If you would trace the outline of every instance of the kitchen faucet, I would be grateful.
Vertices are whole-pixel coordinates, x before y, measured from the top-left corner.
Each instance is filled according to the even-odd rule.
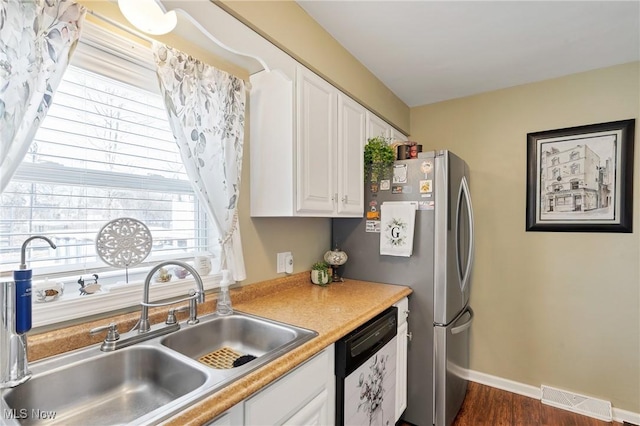
[[[149,289],[151,280],[154,273],[164,266],[171,265],[179,266],[185,269],[191,273],[195,280],[198,288],[195,292],[190,292],[189,296],[189,317],[188,324],[194,324],[198,323],[197,314],[197,303],[204,303],[204,288],[202,279],[195,269],[190,265],[181,261],[166,261],[157,265],[149,271],[145,279],[143,294],[143,301],[141,304],[141,314],[138,326],[138,333],[147,333],[150,329],[148,311],[149,306],[163,306],[168,304],[149,304]]]
[[[182,261],[170,260],[154,266],[148,273],[144,281],[143,298],[141,304],[141,312],[139,321],[130,332],[123,334],[118,334],[117,325],[113,323],[90,330],[91,335],[107,330],[107,335],[101,346],[101,351],[110,351],[118,349],[178,330],[180,326],[175,317],[175,312],[187,308],[178,308],[170,310],[166,323],[152,326],[149,323],[149,307],[165,306],[184,301],[188,301],[189,317],[187,324],[197,324],[199,321],[197,317],[197,304],[205,301],[203,281],[195,269],[190,265]],[[149,295],[151,280],[154,274],[161,268],[168,265],[179,266],[190,272],[195,280],[198,289],[190,291],[188,297],[175,301],[154,304],[149,302]]]
[[[0,320],[0,389],[14,387],[27,381],[31,376],[28,366],[27,351],[27,342],[26,333],[31,329],[31,270],[27,269],[26,260],[26,248],[28,243],[35,239],[44,239],[54,250],[56,246],[49,238],[42,236],[33,236],[25,240],[21,248],[21,262],[18,271],[14,271],[14,281],[0,283],[0,301],[1,305]],[[16,318],[18,302],[16,298],[18,294],[27,298],[23,307],[25,311],[20,313],[20,319]],[[19,276],[24,294],[20,294],[17,290],[18,284],[17,276]]]

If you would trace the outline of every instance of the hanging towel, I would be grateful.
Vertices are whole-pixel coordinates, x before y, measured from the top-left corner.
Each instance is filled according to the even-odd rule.
[[[414,234],[416,202],[384,202],[381,207],[380,255],[384,255],[408,257],[412,255]]]

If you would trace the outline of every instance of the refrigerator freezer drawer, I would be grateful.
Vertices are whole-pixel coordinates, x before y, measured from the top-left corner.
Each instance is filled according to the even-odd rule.
[[[433,423],[437,426],[450,426],[458,413],[466,395],[467,381],[466,377],[469,364],[469,331],[473,318],[473,310],[467,306],[449,326],[434,326],[434,333],[435,344],[434,373],[435,402]]]

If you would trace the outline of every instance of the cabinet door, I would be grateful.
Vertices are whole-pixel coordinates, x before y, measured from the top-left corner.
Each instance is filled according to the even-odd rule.
[[[335,179],[337,167],[334,160],[336,158],[335,143],[337,131],[337,89],[309,70],[300,66],[298,70],[297,83],[297,171],[297,213],[325,213],[329,217],[334,211],[334,206],[336,195],[336,184]]]
[[[340,93],[338,97],[338,127],[337,156],[338,172],[337,176],[338,188],[337,212],[339,216],[350,216],[363,217],[363,181],[364,177],[363,164],[363,152],[365,140],[365,124],[366,110],[359,104],[345,95]]]
[[[371,112],[367,111],[366,118],[367,125],[366,134],[366,138],[368,139],[379,136],[386,138],[390,137],[391,130],[391,126],[383,120]]]
[[[249,425],[281,425],[288,419],[296,419],[299,411],[305,409],[318,395],[325,394],[327,403],[320,405],[326,409],[326,419],[333,415],[333,407],[330,403],[331,399],[336,398],[332,388],[334,384],[331,380],[334,374],[333,347],[330,347],[248,399],[244,402],[244,424]]]
[[[408,323],[404,322],[398,326],[397,335],[396,381],[396,405],[395,420],[397,422],[407,406],[407,367]]]
[[[220,415],[210,422],[206,423],[206,426],[235,426],[244,424],[243,417],[243,403],[239,403]]]
[[[329,403],[327,390],[325,389],[289,419],[282,424],[285,426],[325,426],[331,424],[328,420],[328,405]]]
[[[392,126],[390,129],[390,136],[392,143],[396,141],[408,141],[408,140],[407,136],[406,136],[394,128]]]
[[[405,410],[407,405],[407,394],[408,390],[407,367],[408,345],[409,336],[407,323],[409,314],[408,303],[408,298],[406,297],[394,304],[398,309],[397,349],[396,368],[396,406],[395,417],[397,421]]]

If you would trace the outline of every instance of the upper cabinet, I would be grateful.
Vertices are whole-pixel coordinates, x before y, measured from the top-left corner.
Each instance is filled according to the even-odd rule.
[[[295,64],[295,74],[286,71],[292,69],[259,72],[251,77],[251,144],[250,148],[251,168],[251,216],[259,216],[363,217],[363,147],[366,140],[365,128],[366,112],[364,108],[317,75],[301,65]]]
[[[368,138],[379,135],[406,140],[402,134],[331,84],[264,39],[248,38],[242,48],[253,53],[257,52],[268,68],[250,75],[251,87],[248,117],[250,121],[250,212],[252,217],[362,217],[364,213],[364,178],[363,149]]]
[[[408,141],[407,137],[402,133],[390,125],[385,121],[369,111],[367,111],[366,118],[366,138],[368,139],[379,136],[389,139],[393,142],[398,140],[403,141]]]
[[[367,130],[366,135],[367,139],[376,137],[381,136],[385,138],[390,138],[391,126],[389,125],[383,120],[374,114],[367,110],[366,117],[366,128]]]

